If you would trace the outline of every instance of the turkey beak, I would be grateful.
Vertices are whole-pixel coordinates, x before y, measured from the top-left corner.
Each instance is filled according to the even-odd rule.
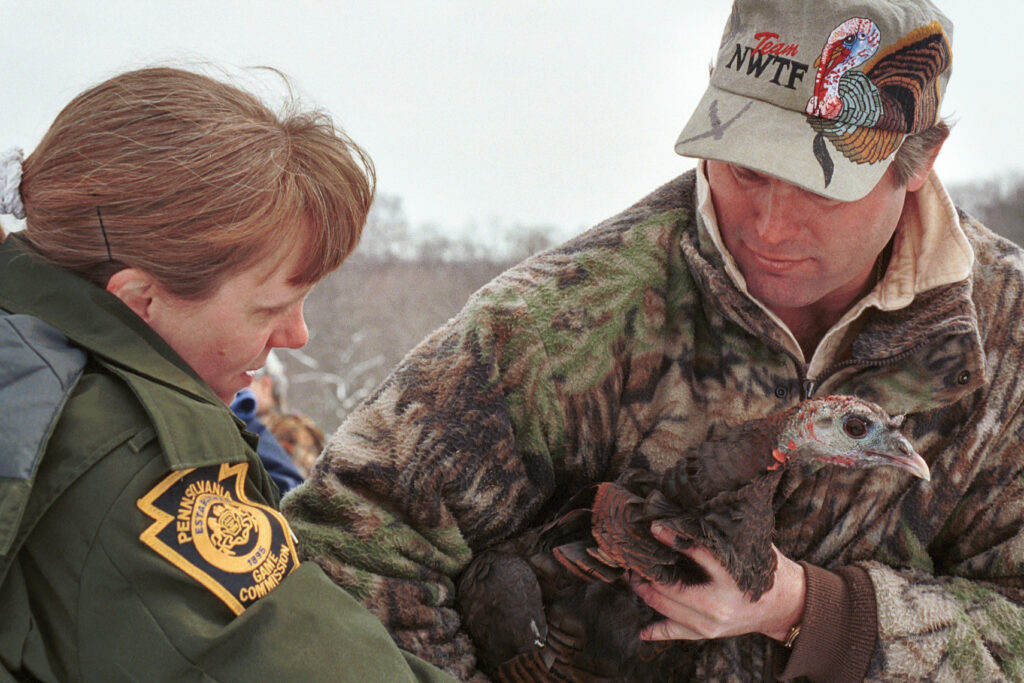
[[[897,466],[926,481],[930,482],[931,479],[929,466],[921,456],[915,452],[911,452],[911,454],[902,460],[896,461]]]
[[[894,466],[909,472],[917,477],[930,482],[930,468],[923,458],[917,453],[909,443],[904,440],[898,447],[899,453],[876,453]]]

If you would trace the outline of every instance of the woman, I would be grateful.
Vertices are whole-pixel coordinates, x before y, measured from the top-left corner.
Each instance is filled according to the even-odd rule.
[[[372,199],[374,178],[370,159],[322,113],[293,111],[277,116],[255,97],[231,85],[187,71],[158,67],[121,74],[79,95],[62,111],[31,156],[7,155],[0,171],[0,210],[26,219],[26,228],[0,243],[0,621],[0,662],[20,680],[274,680],[439,680],[444,674],[396,648],[381,625],[311,563],[299,563],[291,531],[277,509],[277,491],[256,457],[255,442],[226,406],[275,347],[300,347],[308,340],[302,304],[314,284],[339,265],[355,246]]]

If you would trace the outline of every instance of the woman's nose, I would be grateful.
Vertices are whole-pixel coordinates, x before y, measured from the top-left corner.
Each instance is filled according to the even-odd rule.
[[[308,329],[305,322],[302,306],[298,306],[295,311],[282,321],[281,326],[276,330],[271,340],[271,346],[278,348],[300,348],[306,344],[309,338]]]

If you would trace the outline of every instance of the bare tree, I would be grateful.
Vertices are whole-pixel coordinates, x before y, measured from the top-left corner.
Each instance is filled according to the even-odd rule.
[[[382,260],[393,260],[408,254],[412,242],[408,222],[403,209],[402,200],[399,196],[377,193],[369,214],[355,258],[368,258]]]
[[[515,262],[523,260],[555,244],[554,235],[558,234],[556,229],[551,226],[528,226],[516,225],[506,233],[506,239],[510,245],[510,259]]]
[[[292,383],[288,399],[294,408],[310,415],[328,434],[378,385],[409,350],[458,311],[473,292],[500,272],[507,264],[489,261],[385,260],[363,258],[350,260],[316,287],[305,304],[311,339],[300,353],[281,353]]]
[[[949,192],[956,203],[981,221],[992,230],[1014,241],[1020,245],[1024,245],[1024,174],[1020,172],[1003,177],[949,185]]]

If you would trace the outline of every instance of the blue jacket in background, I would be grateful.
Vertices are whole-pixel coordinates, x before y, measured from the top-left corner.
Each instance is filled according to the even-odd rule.
[[[269,475],[277,486],[281,497],[304,480],[302,476],[283,447],[273,434],[257,417],[258,404],[255,394],[247,387],[237,393],[230,406],[235,415],[245,422],[246,429],[259,437],[257,453]]]

